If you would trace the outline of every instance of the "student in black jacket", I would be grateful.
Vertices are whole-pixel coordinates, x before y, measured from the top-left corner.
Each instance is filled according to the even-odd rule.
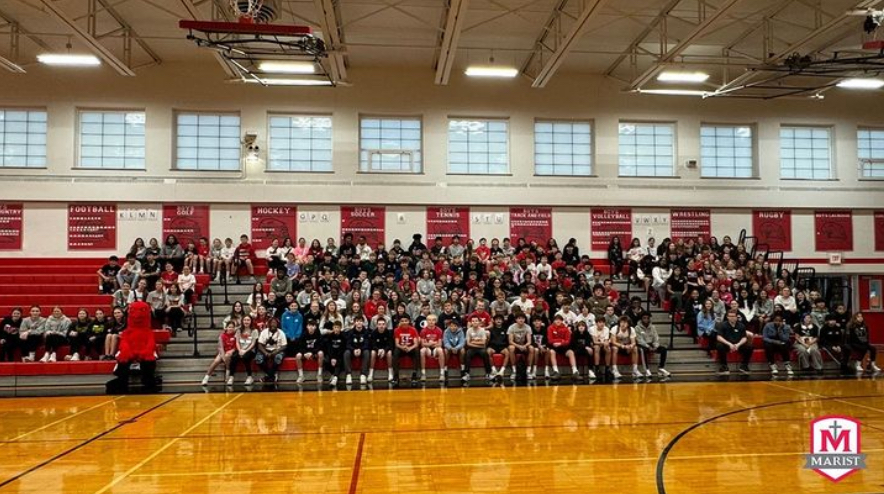
[[[309,319],[306,323],[306,330],[299,339],[297,344],[295,357],[298,374],[297,384],[303,383],[304,379],[303,372],[303,360],[316,360],[318,364],[317,377],[317,382],[322,383],[322,373],[324,358],[324,342],[321,335],[318,330],[318,322],[314,319]]]
[[[393,371],[392,364],[394,341],[393,336],[393,332],[387,328],[387,323],[386,319],[377,319],[377,329],[370,333],[370,342],[369,344],[371,349],[370,366],[368,373],[367,382],[372,382],[377,360],[385,360],[387,364],[389,382],[393,382]]]
[[[21,308],[16,307],[12,309],[11,313],[0,322],[0,361],[13,362],[15,357],[15,350],[21,348],[24,350],[19,333],[23,318],[23,313]]]
[[[619,237],[613,236],[610,241],[608,248],[608,258],[611,268],[611,277],[615,279],[621,279],[622,272],[624,264],[624,257],[621,242]]]
[[[332,332],[325,336],[326,361],[326,369],[330,372],[331,376],[329,383],[333,387],[337,385],[338,377],[344,369],[344,354],[347,348],[347,335],[342,333],[342,321],[334,321],[332,324]]]
[[[848,369],[849,350],[845,347],[843,333],[838,323],[837,317],[833,314],[830,314],[825,317],[825,324],[820,328],[819,335],[819,345],[821,349],[829,354],[840,363],[841,371],[845,373]]]
[[[360,385],[366,385],[369,366],[371,362],[370,353],[371,334],[365,328],[365,319],[359,315],[353,321],[353,326],[352,330],[348,332],[347,346],[344,355],[344,364],[346,376],[346,384],[352,384],[352,358],[359,358],[361,362]]]
[[[855,364],[855,369],[858,374],[863,372],[862,363],[867,353],[869,358],[868,372],[878,373],[882,370],[877,366],[875,362],[877,354],[876,348],[870,344],[869,337],[869,330],[865,323],[863,314],[858,311],[851,319],[847,325],[846,346],[851,357],[856,358]]]

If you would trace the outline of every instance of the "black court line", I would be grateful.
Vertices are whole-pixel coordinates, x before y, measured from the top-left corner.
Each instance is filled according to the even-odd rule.
[[[684,436],[697,429],[712,422],[722,418],[755,410],[770,408],[786,405],[801,403],[824,401],[832,401],[862,398],[879,398],[883,395],[861,395],[856,396],[817,397],[817,398],[786,401],[770,403],[734,410],[706,419],[691,426],[677,434],[665,447],[658,458],[656,469],[656,482],[658,494],[666,494],[664,475],[663,473],[666,461],[670,452],[674,447]]]
[[[0,482],[0,489],[20,479],[25,476],[50,464],[72,453],[113,432],[128,424],[132,423],[152,412],[181,397],[184,394],[178,394],[169,399],[158,404],[126,420],[120,422],[115,426],[100,433],[48,459],[21,472],[10,478]]]
[[[354,462],[354,465],[350,483],[349,494],[354,494],[356,493],[361,466],[365,439],[365,433],[361,433]]]

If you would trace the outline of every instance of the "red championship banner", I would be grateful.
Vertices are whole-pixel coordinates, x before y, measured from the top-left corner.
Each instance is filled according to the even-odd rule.
[[[163,209],[163,238],[160,243],[164,243],[168,235],[174,235],[183,249],[191,242],[198,246],[200,237],[210,238],[210,209],[208,205],[176,205],[164,204]]]
[[[114,250],[117,246],[117,206],[113,204],[68,204],[68,250]]]
[[[625,251],[629,246],[633,234],[632,229],[632,214],[631,209],[625,208],[591,208],[591,240],[592,250],[606,252],[612,238],[616,236],[620,238],[620,242]]]
[[[523,238],[529,243],[536,242],[540,245],[545,246],[550,238],[552,238],[552,208],[510,208],[509,216],[510,222],[510,240],[515,247],[519,238]]]
[[[469,208],[465,207],[427,207],[427,242],[428,244],[434,241],[436,237],[442,237],[443,245],[448,246],[455,235],[460,237],[461,244],[465,245],[470,236],[470,223]]]
[[[884,211],[874,211],[874,233],[875,251],[884,251]]]
[[[380,244],[385,244],[385,207],[350,206],[341,206],[341,233],[342,239],[345,234],[349,233],[353,234],[354,240],[354,244],[358,244],[360,236],[365,236],[368,245],[375,249]]]
[[[286,238],[292,238],[293,244],[297,244],[297,233],[296,226],[297,208],[293,205],[251,205],[251,242],[255,249],[265,249],[270,247],[273,239],[278,239],[281,246]]]
[[[707,242],[711,235],[711,212],[707,209],[703,210],[699,209],[673,209],[671,213],[670,225],[671,229],[671,238],[674,242],[680,239],[695,239],[700,236]]]
[[[15,204],[11,203],[0,203],[0,250],[22,250],[23,216],[23,205],[20,203]]]
[[[757,244],[766,244],[770,250],[788,251],[792,251],[792,237],[791,212],[786,210],[757,210],[753,212],[753,234],[757,239]]]
[[[815,212],[815,227],[816,251],[824,252],[835,251],[853,251],[853,235],[852,212],[848,210],[819,210]]]

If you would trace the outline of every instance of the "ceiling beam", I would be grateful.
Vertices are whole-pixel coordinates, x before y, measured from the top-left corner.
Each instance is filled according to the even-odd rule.
[[[670,0],[660,11],[659,13],[634,40],[630,43],[629,47],[611,64],[605,72],[605,76],[610,76],[628,56],[634,52],[657,27],[682,0]]]
[[[39,47],[46,51],[51,51],[52,49],[44,40],[25,29],[21,27],[21,24],[14,18],[5,12],[0,9],[0,19],[2,19],[6,22],[10,24],[17,24],[19,32],[27,37]]]
[[[560,40],[557,33],[562,17],[571,17],[563,12],[568,0],[560,0],[556,5],[541,34],[535,42],[535,49],[523,66],[523,73],[533,78],[532,87],[539,88],[545,87],[579,39],[592,19],[597,16],[609,0],[586,0],[581,11],[572,24],[569,31]],[[542,64],[538,71],[533,75],[528,72],[536,61]],[[553,46],[546,46],[550,34],[556,36],[553,40]],[[551,52],[544,62],[544,50]]]
[[[126,36],[129,36],[151,59],[154,64],[160,64],[162,61],[158,54],[144,41],[132,27],[130,23],[125,20],[107,0],[98,0],[98,3],[103,6],[106,12],[119,24]]]
[[[66,25],[73,31],[75,36],[85,44],[97,55],[121,75],[128,76],[136,76],[135,72],[117,57],[107,48],[100,44],[97,40],[65,13],[51,0],[40,0],[42,4],[57,20]]]
[[[327,50],[329,51],[330,67],[330,74],[334,82],[347,82],[347,72],[345,56],[343,51],[344,43],[344,38],[339,7],[340,0],[314,0],[316,8],[320,14],[320,25],[322,29]]]
[[[678,43],[671,48],[644,72],[633,81],[629,89],[633,91],[639,89],[657,75],[662,68],[662,64],[671,62],[695,41],[705,35],[718,20],[735,5],[742,0],[725,0],[714,13],[712,13],[696,26],[692,32],[686,36]]]
[[[222,68],[228,77],[233,78],[238,77],[237,73],[217,50],[211,50],[213,56]],[[195,3],[194,5],[193,0],[180,0],[182,5],[193,20],[200,20],[200,14]]]
[[[13,73],[17,73],[22,74],[26,73],[25,69],[16,63],[0,55],[0,67],[1,67]]]
[[[448,0],[446,12],[444,16],[444,27],[439,39],[438,55],[437,56],[435,70],[435,84],[440,85],[448,85],[450,74],[454,64],[459,38],[465,21],[466,13],[468,6],[468,0]]]

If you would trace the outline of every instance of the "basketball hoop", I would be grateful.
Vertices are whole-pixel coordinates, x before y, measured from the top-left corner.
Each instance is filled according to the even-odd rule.
[[[277,14],[277,9],[274,0],[230,0],[230,6],[240,23],[249,24],[267,24],[274,20]]]

